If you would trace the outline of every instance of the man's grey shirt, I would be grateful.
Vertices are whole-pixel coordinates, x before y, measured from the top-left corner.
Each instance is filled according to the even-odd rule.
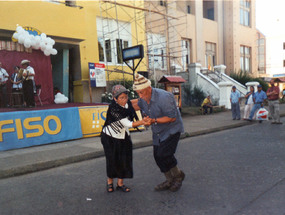
[[[138,104],[141,110],[144,118],[144,115],[148,116],[153,119],[168,116],[166,117],[172,118],[176,118],[175,122],[171,122],[162,124],[151,124],[153,135],[153,145],[159,145],[159,143],[167,139],[171,135],[179,132],[183,133],[184,129],[182,120],[179,109],[177,108],[175,100],[173,94],[164,90],[159,89],[155,88],[152,88],[152,92],[151,99],[149,105],[144,99],[139,99]]]

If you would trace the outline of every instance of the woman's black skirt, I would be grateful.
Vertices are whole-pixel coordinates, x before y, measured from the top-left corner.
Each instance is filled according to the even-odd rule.
[[[132,178],[133,176],[132,152],[132,142],[130,137],[126,132],[125,139],[117,139],[110,136],[102,132],[101,138],[101,142],[103,145],[106,159],[107,175],[110,178],[121,178],[119,179],[128,178]]]

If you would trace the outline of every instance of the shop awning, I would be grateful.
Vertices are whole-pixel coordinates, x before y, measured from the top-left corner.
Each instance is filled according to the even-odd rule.
[[[187,81],[180,76],[171,76],[165,75],[157,82],[160,83],[183,83]]]
[[[274,78],[274,81],[277,82],[285,82],[285,78]]]

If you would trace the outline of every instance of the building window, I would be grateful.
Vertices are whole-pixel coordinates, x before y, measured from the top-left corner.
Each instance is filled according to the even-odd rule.
[[[187,5],[187,13],[190,14],[191,14],[191,9],[190,5]]]
[[[285,67],[285,60],[283,60],[283,67]]]
[[[250,0],[240,0],[240,24],[246,26],[250,26]]]
[[[265,39],[263,38],[259,38],[257,41],[257,51],[258,67],[258,71],[260,74],[265,73]]]
[[[121,39],[116,39],[116,48],[117,62],[118,64],[122,64],[123,63],[122,52],[123,49],[128,47],[128,41],[124,41]]]
[[[285,50],[285,42],[283,42],[283,50]]]
[[[97,24],[98,46],[99,61],[101,62],[110,63],[111,65],[122,64],[124,63],[122,57],[122,49],[129,47],[131,43],[131,34],[128,32],[131,32],[131,27],[130,23],[118,21],[112,19],[100,18],[98,16],[96,20]]]
[[[162,48],[161,51],[161,59],[162,63],[161,61],[162,65],[162,66],[160,67],[165,68],[164,54],[164,50]]]
[[[111,45],[111,41],[110,39],[106,39],[105,42],[105,46],[106,60],[108,62],[112,62],[112,55],[111,51],[112,49]]]
[[[159,70],[165,70],[167,65],[166,60],[165,54],[166,52],[166,39],[164,35],[149,33],[147,35],[148,50],[149,68],[150,70],[154,70],[158,69]]]
[[[203,17],[207,19],[214,20],[215,20],[215,14],[214,5],[214,1],[204,0],[203,1]]]
[[[160,2],[160,6],[166,6],[166,1],[161,0]]]
[[[183,40],[181,41],[182,45],[182,59],[181,57],[182,63],[182,70],[185,71],[187,70],[188,66],[189,63],[190,65],[190,61],[191,57],[190,59],[191,49],[191,40]]]
[[[177,10],[184,13],[190,14],[194,14],[194,12],[193,8],[195,8],[195,1],[191,0],[186,0],[182,1],[176,1],[176,10]]]
[[[240,67],[241,71],[246,72],[251,72],[250,60],[251,58],[251,51],[250,49],[252,48],[244,46],[240,46]]]
[[[122,40],[120,39],[116,39],[116,48],[117,62],[118,64],[122,64],[123,63],[122,54],[122,48],[123,50],[122,45]]]
[[[74,0],[66,0],[65,3],[66,7],[67,6],[73,7],[76,6],[76,1]]]
[[[105,43],[103,38],[98,37],[98,47],[99,57],[99,61],[100,61],[104,62],[102,61],[112,62],[112,58],[111,49],[112,51],[111,44],[111,40],[105,38]],[[105,54],[104,52],[105,49]]]
[[[99,61],[104,61],[104,47],[103,38],[98,38],[98,45],[99,57]]]
[[[213,68],[216,64],[216,44],[214,43],[206,42],[205,47],[206,45],[205,56],[205,63],[208,69],[209,70],[213,70]]]

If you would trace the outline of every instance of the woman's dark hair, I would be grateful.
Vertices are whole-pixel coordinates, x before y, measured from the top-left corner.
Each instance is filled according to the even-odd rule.
[[[14,66],[14,70],[17,69],[19,70],[21,68],[18,66]]]

